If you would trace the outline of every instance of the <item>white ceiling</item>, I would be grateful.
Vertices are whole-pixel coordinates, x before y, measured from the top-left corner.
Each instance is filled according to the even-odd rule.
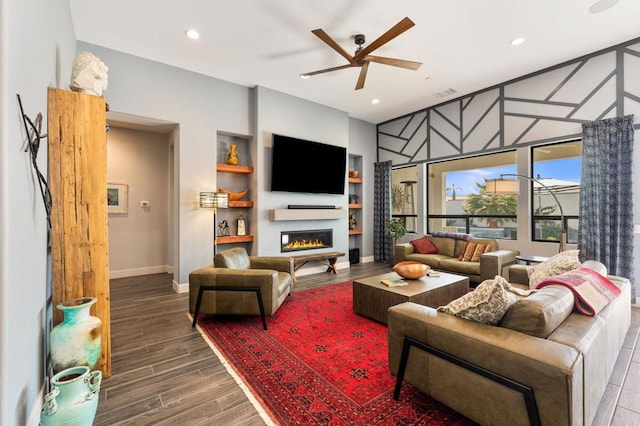
[[[587,10],[597,0],[396,0],[137,0],[69,0],[77,39],[250,87],[258,85],[346,111],[353,117],[377,123],[515,78],[640,36],[640,0],[621,0],[612,8],[596,15]],[[354,68],[318,75],[305,80],[299,77],[300,73],[346,64],[346,60],[310,32],[320,27],[352,55],[356,47],[352,36],[360,32],[366,35],[368,44],[407,15],[417,24],[372,54],[423,62],[420,70],[414,71],[373,63],[369,68],[364,90],[354,91],[360,68]],[[196,28],[202,36],[196,41],[185,38],[184,31],[188,28]],[[508,43],[516,37],[525,37],[525,43],[515,48]],[[458,92],[443,99],[435,95],[450,88]],[[381,101],[376,106],[370,102],[375,97]]]

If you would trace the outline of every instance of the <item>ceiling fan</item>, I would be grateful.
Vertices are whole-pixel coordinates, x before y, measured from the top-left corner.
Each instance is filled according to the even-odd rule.
[[[370,55],[370,53],[395,38],[415,25],[411,18],[406,17],[390,29],[367,46],[363,48],[365,41],[365,37],[362,33],[354,36],[355,42],[358,46],[353,57],[351,56],[324,31],[318,28],[311,32],[323,41],[347,60],[349,64],[306,73],[300,76],[307,78],[314,75],[348,68],[361,67],[361,69],[355,90],[363,89],[368,68],[370,62],[374,62],[413,70],[417,70],[423,63],[393,58],[376,56]]]

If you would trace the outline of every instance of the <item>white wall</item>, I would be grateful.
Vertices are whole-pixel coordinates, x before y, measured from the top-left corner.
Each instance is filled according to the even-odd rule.
[[[271,154],[271,139],[273,133],[339,146],[347,147],[349,143],[349,118],[347,113],[302,99],[291,96],[262,87],[257,87],[255,92],[257,159],[258,204],[259,208],[258,215],[259,232],[256,236],[257,253],[261,255],[280,255],[280,231],[312,229],[333,229],[333,250],[348,253],[348,230],[347,219],[310,221],[272,221],[268,219],[269,209],[284,209],[290,204],[306,204],[347,206],[348,202],[346,194],[341,195],[270,192]],[[315,163],[313,158],[305,158],[298,166],[322,174],[322,164]],[[339,263],[348,262],[348,257],[338,259]],[[307,252],[313,253],[314,249]]]
[[[363,232],[361,239],[361,262],[373,261],[373,224],[374,182],[374,165],[377,160],[376,137],[376,125],[354,118],[349,118],[349,154],[362,156],[362,165],[363,191],[362,196],[363,212],[361,225]]]
[[[0,235],[0,425],[21,425],[36,421],[39,417],[44,379],[43,354],[44,349],[47,290],[49,283],[47,256],[47,222],[37,183],[31,168],[28,154],[24,152],[25,135],[15,95],[20,93],[26,114],[34,120],[38,112],[43,113],[43,129],[46,134],[47,106],[47,87],[67,88],[75,51],[75,40],[69,7],[67,0],[2,0],[0,4],[1,76],[2,116],[1,120],[0,173],[1,220]],[[38,163],[43,173],[47,176],[47,140],[42,140],[38,157]]]
[[[109,87],[104,96],[113,111],[161,120],[178,124],[174,145],[174,165],[176,177],[174,219],[177,231],[175,238],[174,279],[177,283],[187,283],[189,272],[211,263],[212,253],[213,230],[210,212],[198,207],[198,196],[200,191],[209,191],[216,186],[216,134],[218,130],[241,134],[250,134],[251,89],[199,74],[86,43],[78,43],[78,50],[87,50],[98,56],[109,68]]]
[[[109,183],[124,183],[128,185],[128,212],[124,214],[109,214],[109,278],[116,278],[165,272],[169,270],[169,201],[170,178],[169,161],[169,135],[160,133],[156,133],[111,126],[107,136],[107,179]],[[149,207],[141,207],[141,201],[148,201]]]

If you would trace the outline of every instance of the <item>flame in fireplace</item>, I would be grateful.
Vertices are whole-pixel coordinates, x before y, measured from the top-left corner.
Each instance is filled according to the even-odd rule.
[[[295,240],[282,247],[286,250],[309,249],[310,248],[320,248],[324,247],[324,243],[320,240],[316,239],[317,240]]]

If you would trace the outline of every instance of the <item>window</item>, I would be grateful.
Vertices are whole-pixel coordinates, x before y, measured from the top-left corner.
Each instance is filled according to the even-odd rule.
[[[428,232],[439,231],[462,232],[471,233],[480,237],[511,239],[517,239],[517,195],[484,195],[485,179],[494,179],[505,173],[516,173],[516,150],[499,153],[435,163],[428,165],[428,219],[427,228]]]
[[[417,193],[417,166],[411,166],[392,170],[392,217],[401,219],[405,224],[408,233],[413,233],[417,232],[417,214],[418,210],[417,205],[418,200]]]
[[[561,232],[560,215],[560,209],[553,197],[543,186],[548,187],[556,196],[561,206],[567,232],[567,242],[572,243],[577,243],[578,224],[581,172],[581,158],[582,144],[580,140],[536,147],[532,148],[532,176],[541,183],[534,183],[532,190],[532,199],[531,208],[533,241],[559,241]]]

